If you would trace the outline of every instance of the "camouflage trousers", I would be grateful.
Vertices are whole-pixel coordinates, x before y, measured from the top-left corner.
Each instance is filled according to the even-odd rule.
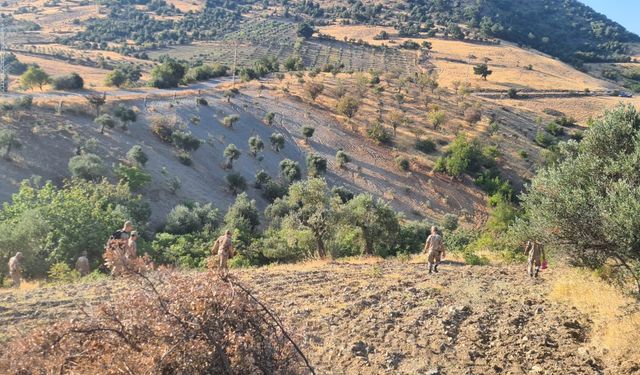
[[[441,254],[443,254],[439,251],[429,251],[427,255],[427,258],[428,262],[430,265],[439,263],[441,260]]]
[[[12,279],[14,288],[19,288],[21,283],[21,272],[17,271],[19,272],[10,272],[10,275]]]
[[[529,275],[533,275],[538,273],[542,263],[541,258],[539,257],[529,257],[527,270]]]

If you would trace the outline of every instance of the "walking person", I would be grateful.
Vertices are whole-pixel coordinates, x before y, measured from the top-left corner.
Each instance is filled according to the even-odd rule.
[[[546,261],[546,256],[544,246],[540,243],[534,240],[529,240],[526,244],[524,253],[528,256],[528,265],[527,269],[529,276],[533,278],[537,278],[541,267],[542,263]]]
[[[427,257],[429,266],[429,275],[433,272],[438,273],[438,267],[441,260],[443,258],[446,256],[442,236],[438,234],[438,230],[436,226],[431,226],[431,233],[428,237],[426,241],[425,246],[423,251],[427,253]]]
[[[231,231],[226,229],[225,233],[216,240],[211,250],[213,256],[218,255],[219,259],[219,269],[222,276],[225,277],[228,275],[228,259],[232,258],[235,254],[235,250],[232,243]]]
[[[21,283],[22,275],[22,262],[24,258],[22,252],[17,252],[15,256],[11,257],[8,263],[9,268],[9,272],[12,279],[14,288],[19,289]]]

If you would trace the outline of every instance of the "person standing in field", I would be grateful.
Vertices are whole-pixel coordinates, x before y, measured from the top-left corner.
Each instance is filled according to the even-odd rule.
[[[219,268],[222,275],[224,276],[228,275],[228,259],[232,258],[235,254],[235,250],[232,243],[231,231],[226,229],[225,233],[216,240],[211,250],[213,256],[218,255],[219,259]]]
[[[438,228],[432,225],[431,232],[426,241],[425,246],[423,251],[427,253],[427,257],[429,266],[429,275],[433,272],[438,273],[438,266],[442,258],[446,257],[444,245],[442,237],[438,232]]]
[[[24,258],[22,252],[17,252],[15,256],[10,258],[8,264],[9,268],[9,272],[12,279],[14,288],[19,288],[21,283],[22,275],[22,266],[21,264]]]
[[[76,269],[79,273],[83,277],[89,274],[90,272],[90,266],[86,251],[84,251],[80,257],[78,257],[76,264]]]
[[[530,277],[537,278],[542,264],[546,260],[546,256],[544,246],[540,243],[536,241],[529,240],[526,244],[525,249],[525,253],[528,257],[528,265],[527,270]]]

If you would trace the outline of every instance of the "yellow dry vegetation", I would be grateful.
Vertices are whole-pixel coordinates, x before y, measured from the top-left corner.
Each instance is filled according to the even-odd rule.
[[[624,311],[630,306],[638,302],[630,297],[626,297],[613,287],[605,284],[596,276],[590,273],[573,269],[567,269],[555,281],[550,295],[551,299],[565,303],[578,309],[589,316],[593,321],[594,330],[591,334],[591,340],[594,345],[611,353],[609,357],[622,358],[638,363],[640,359],[640,348],[637,344],[640,340],[640,312],[632,310]]]
[[[202,8],[204,4],[204,0],[166,0],[167,4],[172,4],[182,12],[197,11]]]
[[[391,46],[398,45],[406,40],[413,40],[419,43],[426,40],[432,43],[431,62],[439,72],[441,86],[452,87],[454,81],[468,81],[476,89],[505,90],[511,88],[535,90],[576,90],[581,91],[587,88],[593,91],[612,89],[616,87],[614,84],[589,76],[560,61],[536,51],[524,49],[504,41],[499,44],[478,43],[436,38],[399,38],[395,29],[388,27],[357,25],[332,25],[319,28],[320,32],[342,40],[346,37],[350,39],[362,40],[373,45],[384,45]],[[486,81],[473,74],[473,67],[486,61],[493,72]],[[373,40],[374,36],[384,30],[390,34],[390,40]],[[527,69],[530,64],[532,69]]]
[[[515,99],[493,100],[489,100],[501,105],[510,107],[531,113],[542,117],[546,120],[552,120],[553,116],[547,116],[543,114],[544,110],[552,109],[574,118],[581,124],[586,124],[589,118],[596,118],[602,115],[605,110],[612,108],[620,103],[627,104],[631,104],[640,110],[640,97],[627,98],[617,97],[597,96],[599,97],[581,97],[559,98],[546,98],[519,100]]]
[[[69,74],[74,72],[79,74],[84,79],[85,87],[98,88],[103,88],[105,76],[109,72],[108,70],[77,65],[71,65],[63,61],[20,53],[15,54],[19,61],[29,64],[37,64],[51,76],[55,76]],[[19,85],[19,82],[15,81],[11,85]]]

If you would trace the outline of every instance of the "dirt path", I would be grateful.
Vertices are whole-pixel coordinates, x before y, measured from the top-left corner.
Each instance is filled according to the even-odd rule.
[[[621,374],[617,369],[606,369],[601,358],[594,356],[589,344],[589,320],[577,311],[546,299],[550,283],[558,269],[547,271],[540,280],[533,281],[524,275],[520,266],[507,267],[499,266],[472,267],[454,263],[445,264],[438,275],[426,275],[424,264],[393,261],[374,264],[331,264],[280,266],[236,272],[240,279],[275,310],[289,327],[298,333],[298,339],[320,374]],[[78,315],[81,308],[116,296],[122,282],[104,282],[36,290],[20,294],[4,291],[0,292],[0,335],[5,339],[36,325]]]

